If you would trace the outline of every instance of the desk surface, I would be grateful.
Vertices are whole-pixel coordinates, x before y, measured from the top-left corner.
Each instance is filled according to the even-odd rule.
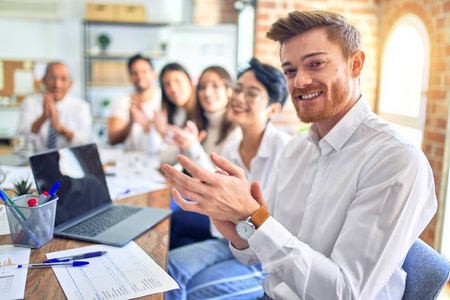
[[[65,295],[52,269],[47,267],[46,269],[29,269],[28,272],[25,293],[25,299],[38,299],[42,298],[51,299],[66,299]],[[166,270],[169,238],[170,221],[168,217],[154,227],[141,235],[134,240],[156,263]],[[59,238],[54,237],[52,241],[38,249],[31,250],[30,263],[36,263],[44,261],[46,253],[82,247],[91,245],[94,243]],[[160,208],[169,208],[170,194],[170,188],[136,196],[116,201],[118,203],[123,203]],[[12,244],[10,235],[0,235],[0,245],[8,244]],[[164,299],[164,292],[143,297],[142,299]]]

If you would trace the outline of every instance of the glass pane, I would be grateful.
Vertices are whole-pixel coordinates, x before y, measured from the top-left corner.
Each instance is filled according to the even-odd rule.
[[[420,107],[424,62],[424,48],[423,41],[420,34],[413,26],[407,25],[400,25],[392,33],[387,43],[383,58],[381,88],[380,99],[380,110],[386,112],[398,114],[413,117],[420,117]]]

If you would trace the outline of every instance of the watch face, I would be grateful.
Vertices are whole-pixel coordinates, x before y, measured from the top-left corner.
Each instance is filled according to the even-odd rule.
[[[244,240],[248,240],[250,237],[255,231],[256,230],[254,225],[251,222],[247,221],[239,221],[236,225],[236,231],[240,237]]]

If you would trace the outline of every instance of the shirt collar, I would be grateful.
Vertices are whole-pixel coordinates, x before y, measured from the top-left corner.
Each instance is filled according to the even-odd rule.
[[[331,146],[336,151],[340,151],[343,146],[353,134],[360,125],[367,117],[367,115],[372,112],[369,105],[365,99],[363,95],[353,106],[335,126],[328,132],[326,136],[319,141],[319,136],[316,124],[313,124],[310,129],[308,134],[309,141],[317,145],[322,148],[325,142]]]
[[[268,122],[265,129],[258,151],[255,157],[269,157],[272,155],[270,139],[277,131],[277,130],[274,125],[270,122]],[[239,152],[240,142],[241,144],[242,138],[236,145],[236,150],[238,151],[232,151],[234,152],[230,153],[230,158],[236,160],[241,160],[241,158]]]
[[[256,156],[259,157],[269,157],[273,154],[271,149],[272,143],[270,142],[271,138],[277,131],[277,130],[273,124],[269,121],[266,126],[258,151]]]
[[[62,105],[64,105],[62,104],[68,102],[67,100],[69,96],[68,96],[67,92],[66,94],[63,98],[58,101],[55,101],[56,108],[57,107],[58,107]]]

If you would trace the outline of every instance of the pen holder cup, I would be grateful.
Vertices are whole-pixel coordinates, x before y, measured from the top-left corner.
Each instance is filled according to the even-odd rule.
[[[55,218],[56,208],[58,197],[55,195],[53,199],[39,206],[29,207],[27,201],[33,198],[37,200],[39,199],[39,195],[24,195],[12,200],[16,205],[12,205],[9,203],[5,203],[7,217],[11,235],[12,242],[16,246],[31,248],[38,248],[51,241],[53,237]]]

